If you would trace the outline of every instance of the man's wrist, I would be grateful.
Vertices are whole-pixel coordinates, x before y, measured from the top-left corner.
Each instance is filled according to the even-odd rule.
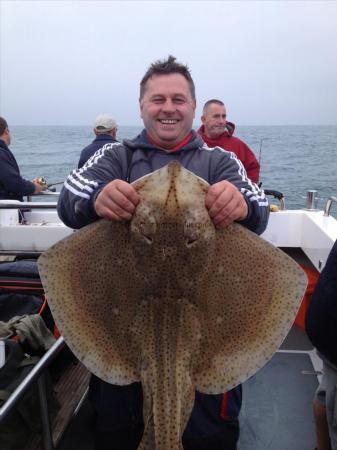
[[[237,221],[241,223],[242,222],[248,221],[251,215],[251,206],[249,202],[243,194],[243,198],[246,204],[246,214],[241,218],[237,220]]]
[[[95,205],[97,198],[103,189],[105,185],[101,185],[95,189],[91,196],[90,201],[90,208],[93,215],[97,218],[101,217],[97,214]]]

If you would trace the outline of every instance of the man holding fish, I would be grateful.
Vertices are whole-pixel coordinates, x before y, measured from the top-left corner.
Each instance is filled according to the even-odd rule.
[[[58,211],[63,222],[72,228],[80,228],[101,218],[106,218],[115,221],[128,221],[132,218],[140,199],[138,194],[130,183],[162,167],[175,160],[211,185],[206,193],[205,205],[216,229],[225,227],[235,221],[260,235],[264,231],[268,222],[269,206],[263,191],[250,181],[236,156],[219,148],[209,149],[192,129],[196,106],[194,82],[187,67],[178,62],[170,55],[167,60],[157,61],[151,65],[140,83],[140,112],[145,128],[135,139],[117,143],[106,144],[95,157],[69,175],[60,196]],[[93,377],[91,381],[90,396],[94,403],[97,415],[96,438],[96,450],[131,449],[137,448],[143,432],[142,405],[142,390],[140,382],[125,386],[111,385]],[[183,437],[184,450],[235,450],[239,433],[238,418],[241,402],[241,392],[233,390],[225,395],[207,395],[196,392],[194,407]]]

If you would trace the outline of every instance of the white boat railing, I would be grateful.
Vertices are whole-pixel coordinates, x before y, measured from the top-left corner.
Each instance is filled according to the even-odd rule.
[[[4,255],[41,253],[60,240],[70,235],[74,230],[66,226],[59,217],[56,210],[57,202],[53,201],[44,201],[22,202],[11,200],[0,200],[0,254]],[[333,203],[337,203],[337,197],[331,196],[326,205],[324,211],[316,209],[315,197],[313,195],[309,207],[293,210],[283,209],[284,203],[271,214],[268,225],[262,237],[277,247],[286,247],[301,248],[317,270],[321,271],[324,266],[333,244],[337,238],[337,220],[329,213]],[[51,193],[53,197],[59,193]],[[280,200],[284,200],[282,193]]]
[[[57,202],[23,202],[11,200],[7,200],[5,201],[1,200],[0,203],[0,209],[32,209],[56,209],[57,205]]]
[[[60,193],[48,190],[46,190],[39,192],[41,193],[24,196],[26,199],[26,201],[13,200],[9,199],[4,200],[0,200],[0,209],[28,209],[26,208],[35,209],[39,209],[37,208],[46,209],[55,209],[57,205],[57,201]],[[35,200],[41,197],[53,197],[56,199],[53,201],[42,201]]]
[[[48,249],[49,247],[73,232],[73,230],[65,225],[58,216],[57,211],[57,201],[53,200],[58,197],[58,193],[48,192],[41,195],[52,195],[52,201],[40,201],[39,195],[34,196],[34,201],[0,200],[0,255],[13,255],[17,254],[28,255],[36,255]]]
[[[27,202],[32,202],[36,201],[34,199],[40,196],[45,196],[58,198],[60,194],[60,192],[57,192],[49,190],[47,190],[43,191],[39,192],[41,193],[29,195],[25,196],[27,200]]]

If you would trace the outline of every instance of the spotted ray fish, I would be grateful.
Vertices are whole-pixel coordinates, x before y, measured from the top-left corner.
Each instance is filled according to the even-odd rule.
[[[139,450],[182,450],[181,438],[193,406],[195,389],[208,394],[217,394],[232,388],[252,375],[267,362],[278,348],[290,328],[306,286],[306,277],[298,265],[282,252],[236,222],[221,230],[215,230],[205,207],[205,195],[209,185],[176,162],[170,164],[132,183],[141,198],[131,223],[118,223],[103,219],[93,223],[53,246],[40,257],[38,264],[43,285],[53,314],[64,338],[77,357],[97,376],[110,383],[124,385],[141,380],[144,399],[143,413],[145,429]]]

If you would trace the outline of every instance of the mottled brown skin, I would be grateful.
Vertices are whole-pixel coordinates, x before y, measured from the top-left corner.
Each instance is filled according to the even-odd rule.
[[[144,394],[144,416],[145,430],[139,449],[173,450],[182,449],[181,437],[192,409],[195,389],[205,393],[218,393],[226,391],[254,374],[276,351],[291,326],[306,285],[305,275],[290,258],[238,224],[233,224],[221,230],[215,230],[204,204],[208,184],[174,162],[137,181],[134,185],[141,199],[131,223],[124,224],[101,220],[83,229],[59,243],[40,257],[39,264],[41,278],[57,323],[68,344],[80,360],[94,373],[105,381],[121,385],[141,380]]]
[[[201,328],[203,320],[203,313],[197,303],[197,294],[207,275],[213,253],[216,233],[204,205],[204,196],[208,185],[189,173],[182,173],[179,165],[173,164],[162,175],[162,180],[140,180],[135,186],[142,199],[131,224],[132,244],[141,279],[138,284],[143,286],[142,302],[137,311],[132,331],[132,336],[139,358],[140,376],[143,388],[145,433],[139,449],[181,449],[181,437],[191,412],[194,400],[194,383],[192,377],[198,362],[202,337]],[[195,183],[185,182],[190,175]],[[151,277],[149,277],[149,260],[151,260]]]

